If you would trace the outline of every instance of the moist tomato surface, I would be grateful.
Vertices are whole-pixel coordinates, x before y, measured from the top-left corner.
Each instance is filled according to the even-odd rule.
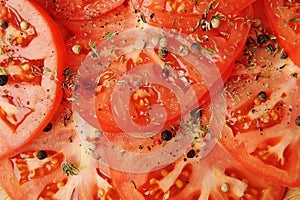
[[[264,1],[265,11],[271,24],[272,29],[277,38],[278,41],[295,64],[298,66],[300,65],[300,60],[298,54],[299,54],[300,44],[299,40],[300,36],[299,26],[300,22],[300,15],[299,13],[300,5],[299,1],[295,0],[289,1],[275,0],[277,1]]]
[[[1,164],[0,171],[1,171],[0,182],[5,191],[11,199],[85,199],[112,199],[116,200],[121,198],[111,184],[111,180],[106,166],[99,161],[92,158],[84,149],[78,137],[72,115],[71,106],[69,103],[62,103],[58,111],[47,127],[49,128],[41,134],[29,144],[1,160]]]
[[[165,79],[168,80],[175,79],[176,84],[187,85],[191,85],[198,97],[199,102],[209,92],[200,71],[194,69],[188,56],[194,56],[197,61],[208,60],[212,65],[216,65],[221,77],[226,80],[231,70],[229,63],[232,63],[241,51],[250,27],[246,17],[251,16],[252,10],[248,8],[238,15],[232,16],[233,24],[230,20],[220,19],[222,22],[219,28],[212,30],[199,30],[198,34],[183,35],[191,42],[186,46],[180,46],[172,52],[172,40],[168,41],[168,39],[162,35],[156,38],[152,38],[154,42],[157,40],[156,47],[151,44],[154,49],[135,49],[135,53],[124,53],[113,60],[111,65],[101,72],[101,67],[93,69],[88,69],[92,72],[89,77],[83,77],[83,79],[102,80],[98,84],[97,91],[87,91],[85,80],[79,80],[79,89],[74,93],[91,93],[85,98],[88,100],[93,100],[96,93],[96,108],[83,109],[82,116],[86,113],[93,117],[97,115],[100,124],[104,130],[109,132],[120,131],[116,125],[110,100],[116,84],[124,74],[135,68],[135,70],[146,64],[153,64],[160,65],[163,67],[155,73],[159,74],[164,73],[162,68],[171,75]],[[75,32],[79,38],[85,38],[85,45],[78,45],[82,50],[87,49],[90,53],[79,52],[79,56],[83,54],[88,55],[86,60],[93,59],[99,63],[96,58],[91,58],[104,44],[115,40],[120,41],[119,35],[130,34],[121,31],[135,28],[136,32],[132,31],[126,41],[129,47],[135,41],[142,39],[140,27],[145,27],[147,26],[139,16],[132,8],[131,4],[128,5],[124,4],[125,8],[121,6],[114,11],[106,15],[102,21],[82,22],[71,22],[67,25],[68,22],[63,22]],[[137,93],[130,103],[130,115],[138,124],[144,125],[150,122],[147,116],[152,105],[156,104],[160,104],[164,106],[168,114],[167,121],[178,119],[180,111],[180,102],[168,88],[158,86],[154,86],[151,92],[149,87],[143,82],[138,95]],[[105,23],[112,18],[116,19],[116,23]],[[123,16],[128,17],[127,21],[120,20]],[[217,12],[213,8],[209,15]],[[174,76],[167,70],[168,68],[173,71]],[[82,67],[81,63],[76,63],[77,67]],[[89,112],[96,109],[96,113]],[[72,57],[78,57],[75,53]],[[94,105],[92,103],[82,105]],[[100,76],[96,77],[97,72]],[[208,81],[214,82],[214,79]],[[150,97],[145,99],[146,95]],[[196,58],[198,54],[200,58]]]
[[[1,80],[0,93],[0,124],[1,130],[0,153],[0,157],[9,152],[13,151],[34,137],[44,129],[58,107],[61,96],[62,69],[65,63],[65,50],[60,48],[63,44],[63,41],[56,25],[48,15],[35,4],[28,1],[25,2],[16,0],[12,1],[6,1],[1,4],[1,28],[0,32],[1,38],[1,53],[0,60],[1,64],[0,71]]]
[[[116,8],[122,4],[125,0],[106,1],[104,0],[99,1],[93,0],[54,0],[56,1],[50,0],[34,0],[52,16],[57,19],[81,20],[90,20],[95,19],[100,17],[104,14]]]
[[[263,31],[265,29],[256,29],[248,38],[246,48],[242,57],[237,60],[235,67],[231,76],[226,84],[226,92],[229,112],[227,118],[227,125],[231,128],[231,132],[222,135],[221,141],[228,150],[241,162],[248,168],[265,177],[279,184],[287,186],[295,186],[299,185],[299,164],[298,166],[299,154],[297,150],[300,141],[298,136],[299,128],[299,105],[300,101],[299,96],[299,69],[287,56],[284,49],[279,47],[276,37]]]

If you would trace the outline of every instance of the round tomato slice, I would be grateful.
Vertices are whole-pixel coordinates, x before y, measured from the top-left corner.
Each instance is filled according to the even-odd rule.
[[[238,162],[219,144],[218,144],[208,156],[202,159],[197,158],[197,154],[193,151],[187,152],[186,157],[175,162],[160,170],[155,170],[142,174],[128,173],[111,170],[111,174],[113,182],[123,198],[132,200],[155,199],[188,199],[192,200],[201,199],[254,199],[265,200],[269,199],[280,200],[283,196],[285,188],[277,185],[258,176],[248,170]]]
[[[90,20],[98,18],[104,14],[116,8],[121,5],[122,5],[125,0],[120,0],[108,1],[104,0],[98,1],[100,0],[35,0],[38,4],[49,12],[53,17],[57,19],[80,20]]]
[[[109,176],[109,171],[105,165],[102,165],[100,161],[94,159],[89,155],[85,151],[80,143],[73,120],[73,114],[70,108],[70,104],[63,103],[60,107],[58,111],[47,127],[47,132],[44,132],[35,139],[18,151],[1,160],[0,169],[1,174],[0,183],[8,195],[12,199],[78,199],[82,200],[91,199],[120,199],[119,195],[111,184],[111,180]]]
[[[228,150],[241,162],[248,168],[260,175],[284,186],[299,186],[300,182],[299,170],[300,166],[299,164],[300,155],[298,150],[300,143],[299,130],[300,99],[299,92],[300,80],[298,75],[300,71],[286,55],[283,50],[279,48],[278,44],[274,37],[257,29],[252,32],[248,39],[247,46],[242,57],[238,61],[226,85],[226,92],[228,104],[228,112],[227,125],[231,128],[231,132],[223,133],[221,141]]]
[[[61,98],[61,92],[62,70],[65,64],[65,54],[64,49],[59,48],[63,45],[63,40],[55,23],[37,6],[29,1],[9,0],[1,5],[1,48],[0,63],[1,61],[0,74],[1,83],[0,90],[0,125],[1,129],[0,144],[0,156],[9,152],[13,151],[34,137],[44,129],[50,120],[58,106]]]
[[[300,12],[299,14],[300,5],[299,1],[291,0],[293,1],[274,0],[267,0],[269,1],[264,1],[266,13],[270,22],[275,35],[276,35],[277,39],[280,44],[284,49],[288,55],[297,66],[300,66],[300,60],[299,56],[300,50],[300,27],[299,29],[300,21]]]

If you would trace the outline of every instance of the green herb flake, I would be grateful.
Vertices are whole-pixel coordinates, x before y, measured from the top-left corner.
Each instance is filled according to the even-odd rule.
[[[133,184],[134,188],[134,189],[138,189],[137,188],[136,184],[134,180],[129,181]]]
[[[114,32],[109,32],[105,34],[104,37],[106,40],[107,41],[111,41],[109,40],[113,39],[113,37],[118,33]]]
[[[71,164],[65,160],[62,164],[63,174],[66,174],[68,176],[78,175],[79,171],[79,169],[72,164]]]
[[[300,22],[300,18],[293,18],[288,21],[292,22]]]

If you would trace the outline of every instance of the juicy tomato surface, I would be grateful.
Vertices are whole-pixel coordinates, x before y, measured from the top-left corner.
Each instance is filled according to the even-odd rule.
[[[190,145],[182,156],[174,162],[162,167],[153,166],[153,169],[146,173],[130,173],[118,170],[116,166],[110,166],[112,181],[123,199],[139,200],[146,199],[188,199],[192,200],[201,199],[210,199],[208,200],[221,199],[281,199],[286,188],[265,180],[265,179],[248,170],[231,156],[229,152],[218,142],[213,149],[206,157],[202,158],[201,153],[206,147],[201,139],[212,132],[210,119],[213,114],[211,111],[211,105],[207,103],[201,107],[201,118],[195,118],[194,114],[190,113],[192,118],[188,120],[183,120],[187,123],[181,127],[181,131],[182,135],[191,134],[193,139]],[[176,154],[176,151],[163,154],[166,158],[170,155]],[[231,130],[227,127],[226,132]]]
[[[279,46],[276,37],[269,34],[262,29],[255,29],[248,37],[246,48],[242,57],[236,61],[236,65],[226,85],[226,92],[229,112],[227,118],[227,125],[231,128],[232,132],[223,134],[221,141],[228,150],[241,162],[248,168],[264,177],[282,185],[289,186],[296,186],[300,184],[299,168],[298,161],[300,157],[299,151],[294,150],[298,148],[300,141],[299,134],[299,105],[300,101],[299,90],[300,83],[299,78],[299,68],[289,59],[284,51]]]
[[[35,1],[43,8],[48,11],[50,15],[57,19],[83,20],[90,20],[101,17],[104,14],[116,8],[122,4],[125,0],[116,0],[112,1],[100,0],[102,1],[96,0],[33,0]]]
[[[168,68],[175,71],[175,76],[166,77],[166,80],[176,79],[174,82],[184,85],[191,85],[198,97],[199,102],[207,95],[208,90],[199,71],[195,70],[191,64],[188,64],[188,58],[184,58],[186,54],[202,57],[217,65],[217,69],[225,81],[231,72],[230,65],[241,52],[250,28],[247,18],[252,15],[252,9],[250,8],[231,19],[236,22],[231,24],[230,20],[225,20],[221,28],[215,30],[201,31],[192,35],[184,35],[191,41],[190,46],[182,48],[182,52],[171,52],[172,46],[167,44],[173,42],[162,36],[151,39],[158,40],[159,45],[151,50],[148,49],[129,54],[127,52],[113,61],[111,65],[101,72],[99,67],[92,72],[93,76],[100,73],[97,91],[87,91],[85,80],[79,80],[81,87],[75,92],[80,93],[84,92],[96,95],[96,113],[91,113],[95,108],[89,108],[85,102],[83,105],[88,108],[83,109],[82,115],[88,114],[94,117],[96,114],[100,123],[104,130],[109,132],[120,131],[115,123],[110,103],[111,99],[111,95],[115,88],[115,86],[123,75],[134,68],[148,64],[154,63],[162,66],[163,69],[157,70],[156,74],[169,73]],[[82,50],[82,53],[78,52],[79,56],[87,55],[86,48],[90,51],[88,54],[95,57],[95,52],[97,52],[97,44],[107,41],[114,40],[122,30],[137,28],[126,40],[129,46],[140,37],[139,27],[146,26],[142,19],[137,19],[136,11],[132,10],[132,5],[129,3],[121,6],[109,13],[99,20],[95,20],[90,22],[80,21],[75,22],[61,21],[73,31],[77,33],[77,37],[86,43],[75,45]],[[153,105],[160,101],[168,114],[167,120],[173,120],[179,117],[180,111],[180,103],[173,93],[166,88],[159,86],[155,86],[151,89],[144,84],[133,97],[130,106],[130,115],[138,125],[144,125],[149,123],[149,111]],[[111,18],[116,19],[117,23],[113,23],[109,22]],[[97,78],[91,76],[87,78],[96,80]],[[184,75],[176,75],[184,72]],[[93,99],[91,95],[87,98]],[[76,40],[72,39],[71,44]],[[212,8],[212,12],[217,13]],[[121,20],[126,17],[126,21]],[[81,66],[81,62],[76,66]],[[76,65],[73,61],[71,63]],[[224,35],[220,34],[221,31]]]
[[[60,48],[63,44],[63,40],[57,27],[48,15],[36,5],[29,1],[9,0],[1,4],[1,28],[0,32],[1,36],[0,75],[1,84],[0,89],[0,125],[1,129],[0,142],[0,157],[9,152],[13,151],[35,136],[44,129],[54,114],[59,104],[62,92],[61,93],[62,69],[65,64],[65,50]]]
[[[239,163],[218,143],[211,153],[206,157],[202,159],[194,158],[192,153],[186,154],[191,158],[180,159],[175,163],[173,163],[160,170],[156,170],[145,174],[132,174],[111,170],[112,179],[123,199],[140,200],[145,199],[149,199],[153,200],[158,199],[187,199],[191,200],[204,199],[214,200],[221,199],[251,199],[280,200],[284,192],[284,188],[266,180],[247,170],[244,166]]]
[[[300,60],[299,56],[300,50],[300,27],[299,29],[300,21],[300,12],[299,14],[300,5],[299,1],[295,0],[288,1],[282,0],[277,0],[273,1],[269,0],[264,2],[265,6],[265,11],[271,24],[272,28],[277,39],[280,44],[285,50],[288,55],[297,66],[300,66]]]
[[[62,103],[58,111],[47,127],[47,130],[41,134],[29,144],[5,158],[1,160],[0,169],[0,182],[3,187],[11,199],[24,199],[28,200],[37,199],[80,199],[84,200],[91,199],[108,199],[119,200],[120,198],[118,194],[111,184],[111,180],[107,168],[98,161],[93,159],[84,149],[75,130],[76,128],[73,120],[71,106],[67,103]]]

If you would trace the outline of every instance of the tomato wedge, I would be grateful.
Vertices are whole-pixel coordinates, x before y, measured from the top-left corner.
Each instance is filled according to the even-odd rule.
[[[0,70],[1,83],[0,90],[0,125],[1,129],[0,144],[0,156],[13,151],[34,137],[44,129],[52,117],[59,104],[61,97],[62,70],[65,64],[65,50],[60,48],[63,44],[63,40],[57,27],[48,15],[37,6],[29,1],[13,0],[9,0],[1,5],[1,50],[2,52],[0,58],[1,65]]]
[[[299,164],[300,155],[298,150],[300,142],[299,131],[299,107],[300,99],[299,92],[300,80],[298,75],[300,71],[286,55],[284,51],[279,47],[275,37],[259,30],[255,29],[249,37],[244,54],[237,62],[232,74],[226,85],[227,93],[228,110],[227,124],[232,130],[223,134],[221,140],[224,145],[234,156],[238,160],[248,168],[260,175],[277,183],[286,186],[299,186],[300,182],[299,170],[300,166]]]
[[[121,5],[126,0],[118,0],[110,1],[100,0],[102,1],[96,0],[33,0],[35,1],[42,7],[48,11],[53,17],[57,19],[80,20],[90,20],[98,18],[104,14],[108,12]]]
[[[239,163],[219,144],[218,144],[208,156],[202,159],[198,159],[192,151],[188,152],[185,159],[182,158],[175,163],[173,163],[162,169],[143,174],[133,174],[111,170],[111,174],[113,182],[120,193],[123,199],[139,200],[148,199],[188,199],[192,200],[201,199],[250,199],[267,200],[271,199],[276,200],[280,200],[283,196],[285,190],[284,188],[264,179],[249,171]]]
[[[299,29],[300,21],[300,15],[299,13],[300,5],[299,1],[297,1],[270,0],[264,1],[265,7],[265,11],[271,24],[272,29],[277,38],[278,41],[282,47],[283,47],[287,54],[297,66],[300,66],[300,60],[299,56],[300,50],[300,27]]]
[[[1,174],[0,179],[0,183],[3,187],[11,199],[79,199],[83,200],[90,199],[120,199],[119,195],[112,186],[107,168],[99,161],[95,160],[87,154],[79,140],[73,120],[71,106],[67,103],[63,103],[48,127],[48,132],[44,132],[29,144],[18,151],[1,160],[0,169]]]

